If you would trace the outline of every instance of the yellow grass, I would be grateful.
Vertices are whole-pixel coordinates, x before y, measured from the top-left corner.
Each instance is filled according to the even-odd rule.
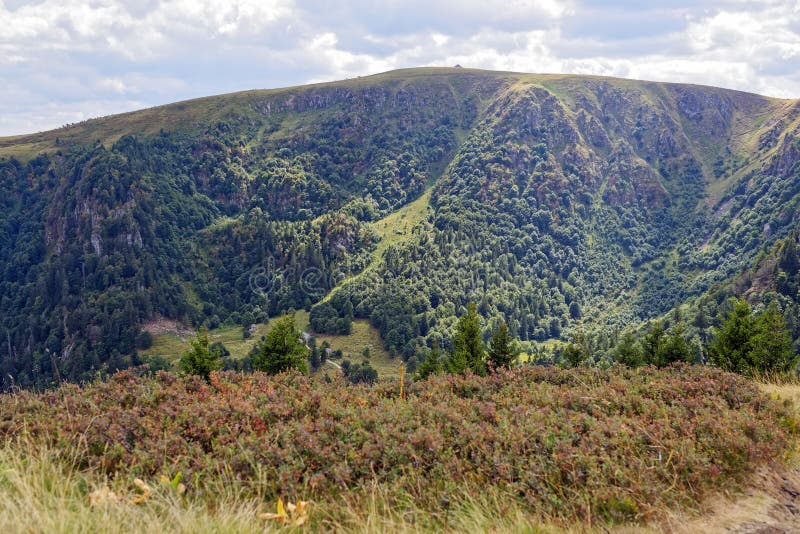
[[[141,493],[134,488],[133,481],[111,480],[90,471],[80,471],[74,467],[74,461],[64,457],[64,451],[34,449],[21,443],[13,443],[0,448],[0,528],[3,532],[56,533],[90,532],[95,533],[116,533],[139,532],[144,533],[175,532],[180,533],[265,532],[264,522],[255,520],[260,503],[239,500],[235,495],[226,494],[223,487],[214,498],[214,506],[197,499],[186,499],[156,483],[148,483],[156,490],[143,504],[132,504],[132,500]],[[88,494],[106,487],[126,503],[113,500],[92,506]]]
[[[793,515],[792,510],[797,504],[794,497],[785,490],[800,491],[800,455],[798,455],[800,444],[796,444],[795,449],[789,452],[785,463],[760,469],[751,479],[749,487],[743,492],[725,493],[711,497],[706,501],[703,513],[699,517],[673,510],[664,526],[672,532],[686,534],[697,532],[709,533],[740,532],[800,532],[800,517]],[[772,398],[792,406],[797,416],[800,417],[800,384],[785,381],[785,377],[779,381],[760,382],[761,389]]]
[[[104,533],[256,533],[284,531],[376,533],[389,532],[411,533],[424,532],[568,532],[554,527],[544,527],[538,519],[525,514],[517,505],[489,489],[482,500],[454,495],[449,505],[436,514],[424,513],[415,508],[412,499],[397,495],[379,486],[344,495],[338,502],[310,503],[307,525],[302,528],[283,528],[259,515],[275,511],[275,503],[241,498],[232,488],[213,482],[207,484],[206,491],[179,495],[169,484],[155,480],[142,481],[153,490],[145,499],[133,480],[110,479],[96,472],[77,468],[75,458],[65,458],[63,451],[35,448],[23,442],[0,445],[0,529],[9,533],[25,532],[51,534],[81,532]],[[107,495],[93,503],[91,494]],[[583,526],[568,531],[583,532]]]
[[[781,401],[790,401],[796,408],[800,408],[800,385],[789,383],[768,383],[760,385],[763,390],[774,399]]]

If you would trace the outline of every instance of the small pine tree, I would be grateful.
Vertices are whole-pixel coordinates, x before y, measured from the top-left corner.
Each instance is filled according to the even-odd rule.
[[[569,344],[564,348],[563,353],[564,363],[569,367],[578,367],[587,359],[587,355],[581,345],[573,342]]]
[[[457,324],[456,331],[453,341],[453,351],[451,357],[450,370],[454,373],[463,373],[469,370],[475,374],[480,375],[486,375],[486,353],[480,328],[480,320],[475,303],[469,303],[466,314],[462,315]]]
[[[489,367],[494,370],[502,368],[510,368],[516,363],[520,352],[516,343],[509,334],[508,326],[505,321],[502,321],[492,335],[489,346],[488,355]]]
[[[316,370],[320,367],[321,363],[320,352],[317,347],[313,347],[310,351],[308,361],[310,366],[312,370]]]
[[[645,362],[642,350],[633,334],[628,331],[623,337],[616,347],[614,353],[614,358],[616,362],[629,367],[638,367],[644,365]]]
[[[194,339],[190,341],[190,347],[182,356],[180,360],[180,367],[186,373],[203,377],[206,381],[210,381],[210,372],[218,370],[222,367],[221,355],[216,347],[212,349],[209,345],[208,331],[205,327],[201,327]]]
[[[672,333],[664,341],[659,348],[655,364],[660,367],[664,367],[677,362],[690,362],[693,358],[691,347],[685,339],[683,326],[679,323],[674,328]]]
[[[714,339],[709,346],[709,352],[712,363],[725,370],[737,372],[745,374],[750,372],[748,363],[749,359],[750,341],[754,334],[754,327],[751,309],[748,303],[742,299],[734,298],[732,302],[732,308],[720,326],[714,330]]]
[[[315,370],[319,368],[321,364],[320,350],[317,346],[316,338],[312,337],[308,340],[307,346],[309,350],[308,362],[311,369]]]
[[[761,371],[782,373],[790,370],[794,366],[795,361],[792,343],[785,318],[773,301],[764,311],[755,318],[754,325],[755,332],[751,340],[749,357],[751,366]]]
[[[781,249],[778,265],[782,271],[786,272],[790,276],[798,273],[800,269],[800,254],[798,254],[797,245],[794,236],[791,236],[786,239]]]
[[[562,354],[564,364],[569,367],[577,367],[591,358],[591,351],[589,341],[580,327],[574,335],[572,341],[563,350]]]
[[[416,380],[421,380],[433,375],[438,374],[442,372],[441,352],[437,341],[434,341],[431,349],[427,353],[424,360],[417,367],[415,377]]]
[[[273,374],[277,374],[290,369],[296,369],[304,373],[308,372],[308,364],[307,359],[310,352],[300,339],[301,333],[295,328],[295,317],[293,313],[279,319],[268,333],[258,352],[253,357],[253,369]]]
[[[137,350],[146,350],[152,347],[153,343],[153,337],[151,333],[147,331],[142,331],[136,336],[135,343]]]
[[[665,343],[666,332],[661,322],[655,322],[649,329],[642,339],[641,343],[642,351],[642,355],[645,363],[653,365],[659,365],[659,359]]]
[[[419,365],[419,361],[416,355],[409,358],[405,363],[405,370],[409,375],[414,376]]]

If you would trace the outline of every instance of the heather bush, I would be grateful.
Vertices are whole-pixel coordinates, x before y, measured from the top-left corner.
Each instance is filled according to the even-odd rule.
[[[372,387],[345,384],[343,379],[327,382],[293,372],[270,376],[263,374],[212,373],[209,381],[162,372],[150,377],[131,369],[115,374],[109,381],[39,393],[25,391],[0,397],[0,437],[15,438],[57,450],[80,451],[81,468],[94,468],[115,477],[152,479],[182,473],[190,495],[204,493],[208,481],[221,479],[250,497],[271,501],[279,497],[334,502],[347,490],[361,492],[376,484],[412,498],[419,508],[436,512],[451,495],[480,495],[489,487],[502,492],[532,514],[567,521],[592,518],[611,521],[648,519],[669,504],[694,504],[708,491],[732,485],[751,469],[783,453],[795,423],[786,409],[765,397],[747,379],[712,368],[682,365],[660,370],[652,368],[570,369],[535,367],[499,371],[489,376],[436,375],[409,385],[405,401],[399,398],[399,384],[385,381]]]

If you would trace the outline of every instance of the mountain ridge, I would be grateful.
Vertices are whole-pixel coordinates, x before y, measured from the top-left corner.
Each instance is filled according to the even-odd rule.
[[[500,71],[455,67],[413,67],[397,69],[375,74],[340,80],[328,81],[274,88],[250,89],[191,98],[130,111],[86,119],[80,122],[38,132],[0,136],[0,157],[14,155],[6,150],[11,146],[22,143],[49,141],[53,143],[59,132],[69,134],[71,130],[89,128],[108,121],[115,121],[125,118],[154,115],[160,112],[183,111],[188,107],[199,106],[225,100],[235,100],[251,98],[260,98],[282,93],[349,86],[355,88],[358,84],[368,82],[381,82],[397,77],[407,78],[472,74],[516,79],[528,82],[539,82],[570,79],[604,81],[621,83],[648,84],[663,86],[679,86],[759,97],[776,102],[790,102],[797,103],[799,99],[776,98],[747,91],[700,84],[673,82],[667,82],[596,75],[559,73],[529,73],[510,71]],[[129,131],[126,133],[154,133],[151,131]]]

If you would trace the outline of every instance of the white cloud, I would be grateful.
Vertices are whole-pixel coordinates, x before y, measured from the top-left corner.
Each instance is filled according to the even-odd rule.
[[[151,0],[49,0],[0,2],[0,91],[0,135],[32,131],[98,115],[204,95],[257,87],[271,87],[343,78],[417,65],[453,65],[513,71],[585,73],[717,85],[785,97],[800,97],[800,1],[668,0],[655,5],[627,0],[504,0],[463,0],[457,3],[440,0]]]

